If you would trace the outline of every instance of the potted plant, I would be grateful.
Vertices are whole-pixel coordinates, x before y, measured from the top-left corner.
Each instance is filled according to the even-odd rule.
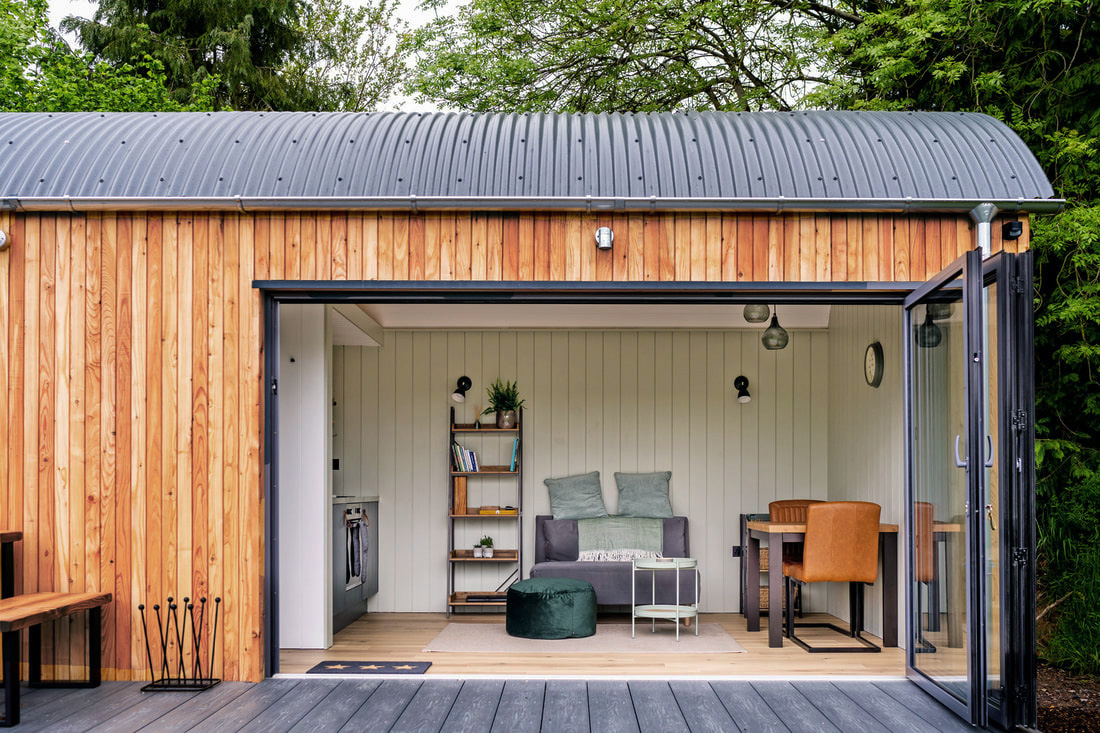
[[[480,543],[482,551],[482,556],[486,558],[493,558],[493,539],[487,535],[481,539]]]
[[[496,427],[501,428],[514,428],[517,421],[516,412],[523,406],[524,402],[519,396],[516,382],[503,382],[499,378],[487,387],[487,393],[490,406],[481,413],[485,415],[492,413],[496,413]]]
[[[473,546],[473,557],[479,558],[483,557],[483,549],[480,542]]]

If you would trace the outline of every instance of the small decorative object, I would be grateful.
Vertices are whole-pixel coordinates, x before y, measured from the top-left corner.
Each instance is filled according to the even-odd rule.
[[[188,597],[184,597],[182,606],[168,596],[164,616],[158,603],[154,607],[157,637],[150,638],[149,618],[147,622],[144,603],[138,606],[145,639],[146,655],[152,681],[141,688],[143,692],[158,691],[199,692],[217,685],[221,680],[213,676],[221,597],[214,598],[209,648],[210,654],[209,665],[204,672],[201,652],[206,621],[207,597],[200,598],[197,619],[195,605]],[[154,649],[159,650],[160,665],[154,665]],[[186,654],[191,656],[191,669],[187,669]]]
[[[926,310],[926,317],[923,323],[915,329],[915,340],[917,345],[922,348],[935,348],[942,342],[942,332],[938,325],[934,322],[931,310]]]
[[[483,415],[496,412],[496,428],[506,429],[515,428],[517,419],[516,411],[523,407],[524,401],[519,396],[516,382],[503,382],[498,379],[491,383],[486,389],[490,406],[483,411]]]
[[[771,313],[769,307],[765,304],[749,304],[744,307],[743,314],[744,319],[750,323],[762,323],[767,321]]]
[[[482,545],[479,543],[474,545],[473,550],[473,555],[475,558],[479,558],[483,557],[483,550]]]
[[[480,420],[480,417],[482,413],[481,410],[480,405],[476,405],[474,412],[475,416],[475,420],[473,425],[474,429],[480,429],[483,427]]]
[[[737,401],[742,404],[747,403],[751,401],[751,396],[748,391],[749,381],[745,376],[737,376],[734,381],[734,387],[737,391]]]
[[[487,535],[481,539],[480,543],[482,551],[482,556],[486,558],[493,558],[493,539]]]
[[[770,326],[764,332],[762,336],[762,343],[767,350],[780,350],[786,347],[789,341],[789,336],[786,330],[782,328],[778,321],[776,309],[773,308],[773,313]]]
[[[462,376],[457,381],[456,388],[450,397],[455,403],[464,403],[466,393],[472,386],[472,380],[467,376]]]
[[[874,388],[878,388],[882,381],[884,370],[884,362],[883,349],[880,342],[875,341],[866,348],[865,357],[864,374],[867,384]]]

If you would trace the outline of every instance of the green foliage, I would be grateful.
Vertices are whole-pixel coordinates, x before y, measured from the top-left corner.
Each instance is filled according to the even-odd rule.
[[[519,397],[517,383],[504,381],[497,379],[490,385],[486,389],[490,406],[483,411],[483,415],[499,412],[518,410],[522,407],[525,401]]]
[[[596,0],[546,0],[472,0],[455,14],[444,16],[415,32],[409,46],[421,57],[407,91],[421,100],[472,111],[649,111],[688,108],[740,110],[789,108],[805,91],[807,85],[822,81],[819,49],[822,38],[853,19],[850,2],[793,2],[777,0]],[[446,5],[440,0],[427,0],[425,6],[439,11]]]
[[[90,55],[72,52],[48,26],[46,1],[0,0],[0,111],[16,112],[113,111],[175,111],[212,109],[212,90],[218,79],[211,78],[198,85],[188,103],[182,104],[170,94],[163,69],[158,62],[148,57],[116,67],[94,60]]]
[[[493,547],[493,540],[491,536],[486,535],[479,541],[478,545],[485,547]]]
[[[300,48],[291,57],[281,73],[290,100],[301,109],[333,111],[358,111],[375,109],[386,102],[405,73],[405,51],[399,42],[407,26],[395,16],[398,0],[379,0],[356,7],[344,4],[341,0],[316,0],[305,6],[302,19],[294,30],[302,40]]]

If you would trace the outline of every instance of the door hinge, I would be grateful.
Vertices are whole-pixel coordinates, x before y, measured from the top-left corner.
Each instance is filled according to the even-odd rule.
[[[1024,568],[1028,563],[1029,552],[1027,548],[1023,547],[1013,548],[1011,559],[1013,567],[1018,568]]]
[[[1026,411],[1022,410],[1017,410],[1012,413],[1011,420],[1012,426],[1016,431],[1021,432],[1027,429],[1028,425],[1028,420]]]
[[[1026,288],[1025,279],[1020,276],[1015,276],[1011,278],[1011,286],[1014,293],[1022,295],[1026,293]]]
[[[273,378],[271,382],[271,388],[273,396],[278,394],[278,384],[277,379]]]

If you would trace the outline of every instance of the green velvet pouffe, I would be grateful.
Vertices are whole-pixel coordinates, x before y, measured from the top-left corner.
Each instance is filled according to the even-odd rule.
[[[596,594],[590,582],[564,578],[532,578],[514,583],[507,591],[506,606],[506,631],[511,636],[536,639],[555,639],[587,637],[596,634]]]

